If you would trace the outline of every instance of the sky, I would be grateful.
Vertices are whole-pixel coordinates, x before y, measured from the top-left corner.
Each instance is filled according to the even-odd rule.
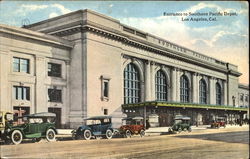
[[[117,19],[122,23],[150,33],[182,46],[217,59],[234,64],[238,66],[238,71],[244,74],[239,78],[239,82],[245,84],[249,84],[249,28],[249,16],[248,18],[249,7],[247,2],[231,1],[169,1],[138,1],[136,2],[128,1],[45,1],[0,1],[0,23],[21,27],[24,24],[30,24],[34,23],[68,13],[81,9],[89,9]],[[201,19],[198,21],[195,19]]]

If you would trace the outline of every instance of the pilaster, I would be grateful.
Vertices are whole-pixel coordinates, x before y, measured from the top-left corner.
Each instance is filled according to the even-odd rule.
[[[43,69],[46,68],[46,61],[45,57],[41,56],[35,56],[35,74],[36,78],[35,91],[35,96],[34,113],[43,112],[47,112],[48,110],[48,108],[44,106],[47,105],[47,93],[48,91],[46,90],[44,82],[45,82],[45,76],[47,69]]]
[[[180,79],[181,71],[178,67],[176,70],[176,102],[180,102]]]
[[[224,97],[224,105],[228,105],[227,100],[228,102],[227,97],[227,81],[223,81],[223,85],[224,91],[223,93]],[[239,100],[239,99],[238,98],[238,100]],[[244,100],[243,99],[243,101],[244,101]]]
[[[172,101],[176,101],[176,92],[177,86],[176,85],[177,73],[177,69],[176,68],[172,68],[171,71],[171,86],[172,84],[171,91],[171,96],[172,94],[171,99]]]
[[[151,100],[156,100],[155,93],[155,63],[154,62],[150,62],[151,68]]]
[[[145,64],[145,101],[150,101],[151,99],[151,77],[150,79],[151,75],[150,70],[151,66],[150,65],[150,61],[146,61]]]

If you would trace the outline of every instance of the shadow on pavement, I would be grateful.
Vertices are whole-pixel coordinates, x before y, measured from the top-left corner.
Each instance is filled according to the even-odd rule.
[[[234,132],[229,132],[221,133],[205,134],[191,135],[193,134],[187,135],[181,135],[175,136],[173,137],[182,138],[190,138],[206,140],[220,141],[225,142],[232,143],[236,143],[249,144],[249,132],[247,131],[238,131]]]

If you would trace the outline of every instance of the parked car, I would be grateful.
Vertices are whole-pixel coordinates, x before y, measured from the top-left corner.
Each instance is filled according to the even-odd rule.
[[[55,136],[57,133],[57,131],[55,127],[55,119],[56,115],[53,113],[42,112],[44,113],[39,113],[27,115],[23,116],[24,124],[19,124],[21,125],[14,126],[11,121],[5,122],[5,126],[4,130],[2,130],[1,134],[1,138],[6,141],[10,141],[14,144],[19,144],[21,143],[23,139],[32,139],[35,141],[39,141],[43,138],[46,138],[48,142],[49,141],[53,141],[55,140]]]
[[[0,111],[0,137],[1,141],[5,141],[6,140],[5,135],[5,130],[7,129],[6,126],[7,128],[9,123],[10,124],[12,122],[13,118],[13,114],[12,112],[4,111]]]
[[[88,140],[92,138],[93,137],[97,138],[98,137],[103,137],[107,139],[111,139],[115,133],[116,134],[119,131],[115,129],[112,126],[112,120],[111,122],[112,117],[110,116],[95,116],[85,119],[86,125],[80,126],[79,128],[72,131],[72,138],[75,139],[83,139]]]
[[[168,131],[172,133],[178,133],[176,132],[180,133],[182,131],[186,131],[190,132],[192,131],[190,121],[190,117],[180,116],[176,117],[175,117],[173,126],[169,128],[169,130]]]
[[[143,124],[143,118],[141,117],[135,117],[131,118],[124,118],[123,120],[123,124],[120,128],[119,130],[120,134],[124,136],[125,137],[129,138],[133,135],[140,135],[141,137],[145,136],[145,128]]]
[[[212,120],[211,127],[212,128],[217,128],[224,127],[225,129],[226,125],[226,118],[224,117],[217,117],[213,122]]]

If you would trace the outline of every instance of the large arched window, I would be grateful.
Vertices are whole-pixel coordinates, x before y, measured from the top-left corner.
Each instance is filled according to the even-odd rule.
[[[184,75],[182,75],[180,79],[180,101],[183,102],[189,102],[189,96],[190,98],[189,91],[189,85],[188,78]]]
[[[204,79],[201,79],[199,82],[199,102],[202,104],[207,104],[207,88],[206,83]]]
[[[167,89],[167,78],[166,76],[162,70],[161,70],[157,71],[157,72],[155,76],[155,85],[156,95],[156,99],[160,101],[167,101],[167,94],[168,96],[167,92],[168,94]]]
[[[222,96],[221,87],[219,83],[217,81],[216,86],[216,103],[217,105],[221,105],[222,103]]]
[[[140,81],[140,77],[139,72],[136,66],[132,63],[131,63],[127,65],[124,71],[124,103],[127,104],[132,103],[136,103],[140,102],[141,98],[140,95],[141,97]]]

